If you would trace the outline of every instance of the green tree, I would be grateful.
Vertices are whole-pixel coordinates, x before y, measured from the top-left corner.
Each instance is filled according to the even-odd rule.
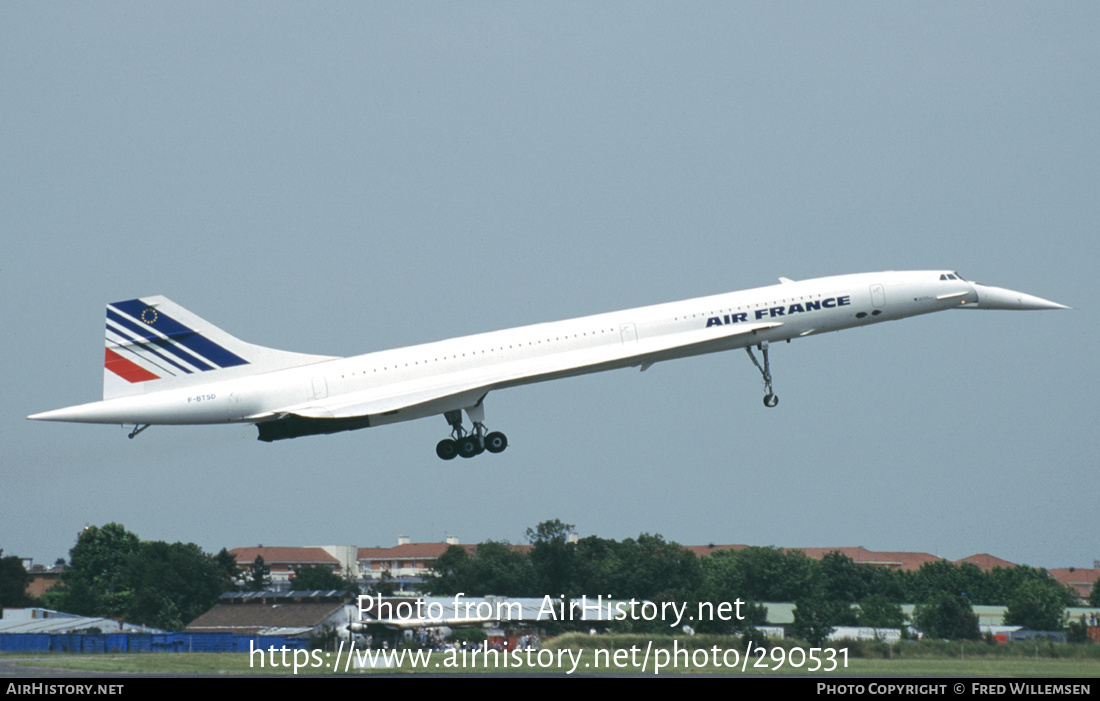
[[[996,567],[988,574],[993,595],[977,603],[1008,606],[1014,599],[1018,599],[1019,592],[1033,583],[1041,588],[1048,588],[1062,601],[1063,607],[1075,606],[1077,602],[1076,595],[1060,583],[1045,569],[1029,567],[1023,564],[1008,568]]]
[[[907,600],[914,603],[928,603],[938,599],[943,593],[965,597],[968,601],[995,605],[996,595],[991,589],[988,575],[972,563],[964,563],[960,566],[945,560],[924,563],[908,580]]]
[[[270,588],[270,567],[266,565],[263,557],[258,554],[252,563],[248,577],[244,587],[246,591],[264,591]]]
[[[533,546],[529,556],[534,569],[538,591],[554,597],[563,595],[570,599],[582,593],[577,586],[577,577],[580,567],[576,546],[568,541],[568,537],[574,526],[556,519],[539,523],[534,529],[528,527],[526,534],[528,542]]]
[[[813,588],[819,563],[798,550],[786,552],[771,547],[750,547],[737,551],[728,550],[716,552],[703,560],[702,573],[703,586],[701,599],[711,601],[733,601],[738,598],[748,601],[794,601],[806,597],[806,593]]]
[[[828,599],[819,592],[796,601],[792,631],[796,637],[804,640],[816,647],[820,647],[840,622],[850,617],[850,605],[845,602]]]
[[[879,566],[869,566],[871,573],[871,581],[870,590],[873,595],[881,595],[888,601],[894,603],[908,603],[909,600],[906,595],[906,578],[913,573]]]
[[[467,575],[470,588],[466,593],[476,596],[492,595],[511,596],[535,596],[536,592],[534,569],[529,558],[513,549],[508,543],[492,541],[487,541],[480,544],[470,561]]]
[[[900,605],[892,602],[883,594],[872,594],[865,599],[859,604],[858,625],[875,628],[900,628],[905,625],[905,616]]]
[[[178,630],[213,606],[227,587],[223,574],[215,558],[205,553],[195,544],[156,542],[141,542],[139,549],[125,565],[124,578],[132,594],[124,616],[128,621],[171,630]]]
[[[1057,631],[1063,629],[1063,620],[1066,607],[1064,587],[1051,577],[1049,581],[1034,579],[1023,583],[1010,597],[1004,619],[1005,625],[1019,625],[1033,630],[1046,631]]]
[[[470,586],[470,555],[465,548],[457,545],[450,545],[440,557],[433,561],[430,573],[423,578],[423,583],[417,588],[437,596],[449,596],[468,591]]]
[[[809,592],[819,591],[819,563],[798,550],[785,552],[776,548],[764,547],[750,547],[738,551],[728,550],[719,551],[700,559],[697,600],[713,603],[742,601],[741,613],[746,617],[741,620],[705,620],[694,623],[698,632],[725,634],[740,632],[749,634],[755,627],[766,623],[766,610],[761,601],[797,601],[809,598]],[[806,608],[804,606],[802,620],[808,621]]]
[[[46,593],[57,593],[43,599],[50,605],[66,612],[89,616],[123,617],[133,595],[132,589],[125,580],[124,571],[127,561],[138,551],[140,544],[138,537],[117,523],[108,523],[102,527],[88,526],[79,536],[76,544],[70,551],[69,565],[61,574],[62,587],[55,587]]]
[[[454,595],[461,592],[471,596],[500,595],[505,596],[534,596],[538,594],[533,566],[529,558],[505,542],[487,541],[480,544],[472,555],[460,546],[451,546],[432,564],[433,573],[426,578],[423,588],[438,596]]]
[[[931,601],[917,605],[914,614],[914,624],[927,636],[938,639],[959,640],[974,640],[980,638],[980,634],[977,615],[973,611],[971,604],[967,598],[944,591],[933,596]]]
[[[30,575],[25,569],[22,559],[16,556],[2,557],[3,550],[0,548],[0,607],[23,607],[30,604],[30,598],[26,594],[26,589],[30,581]]]
[[[240,588],[238,580],[241,575],[241,569],[238,564],[236,557],[226,549],[222,548],[214,557],[214,560],[225,581],[225,591],[238,591]]]
[[[316,565],[299,568],[292,577],[290,583],[291,589],[302,591],[329,591],[333,590],[348,591],[358,594],[360,589],[357,584],[340,576],[330,567]]]
[[[577,543],[579,567],[577,581],[579,592],[591,595],[602,595],[620,599],[639,598],[656,602],[671,601],[683,602],[697,597],[702,575],[699,561],[693,553],[674,542],[664,540],[662,536],[643,533],[636,538],[619,542],[588,538]]]
[[[820,571],[825,599],[854,603],[862,601],[873,592],[873,566],[857,563],[850,557],[838,551],[834,551],[824,555],[821,561]]]
[[[577,562],[575,585],[577,592],[590,596],[601,596],[624,600],[631,599],[648,600],[658,604],[671,601],[697,611],[697,599],[702,578],[700,562],[693,553],[674,542],[664,540],[663,536],[643,533],[636,538],[619,542],[592,537],[581,540],[576,544]],[[625,619],[614,623],[617,632],[668,631],[668,622]]]
[[[99,528],[91,526],[79,535],[77,543],[70,552],[70,564],[61,574],[62,585],[51,589],[42,597],[44,606],[82,615],[113,617],[137,623],[176,631],[212,606],[228,586],[224,568],[216,556],[207,555],[195,544],[140,541],[137,536],[114,522]]]
[[[592,535],[579,540],[575,546],[577,570],[575,576],[580,590],[593,595],[601,594],[605,596],[622,597],[623,591],[621,577],[622,566],[620,544],[616,541]]]
[[[1100,606],[1100,577],[1094,583],[1089,596],[1088,601],[1090,606]]]

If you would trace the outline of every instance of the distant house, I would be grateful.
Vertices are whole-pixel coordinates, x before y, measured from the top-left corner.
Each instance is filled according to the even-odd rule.
[[[460,546],[472,554],[476,551],[477,545],[461,545],[456,537],[450,536],[444,542],[422,543],[412,543],[408,536],[398,536],[398,544],[394,547],[361,547],[357,549],[358,568],[361,581],[368,586],[382,579],[384,574],[388,572],[400,589],[407,590],[413,585],[420,583],[430,572],[434,561],[443,555],[450,546]]]
[[[48,590],[60,582],[60,575],[65,567],[57,564],[49,566],[34,564],[31,558],[23,558],[24,569],[30,574],[26,590],[27,595],[38,599]]]
[[[253,547],[235,548],[229,551],[236,559],[246,580],[257,557],[262,557],[265,566],[269,568],[270,589],[274,591],[288,591],[291,587],[291,581],[297,570],[308,567],[325,567],[342,576],[346,576],[345,571],[346,565],[323,547],[272,547],[259,546]]]
[[[1087,602],[1094,584],[1100,577],[1100,568],[1060,568],[1047,570],[1054,578],[1074,591],[1082,602]]]

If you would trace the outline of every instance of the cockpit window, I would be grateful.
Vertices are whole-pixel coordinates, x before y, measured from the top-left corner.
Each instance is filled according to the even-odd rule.
[[[949,273],[947,274],[941,274],[940,279],[942,281],[951,280],[955,280],[964,281],[966,280],[956,273]]]

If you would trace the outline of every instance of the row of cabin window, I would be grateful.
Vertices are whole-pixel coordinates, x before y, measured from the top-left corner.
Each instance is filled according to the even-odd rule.
[[[561,340],[561,337],[556,337],[552,340],[547,338],[547,343],[557,342]],[[541,339],[536,341],[527,343],[528,346],[542,343]],[[578,338],[583,336],[587,336],[587,332],[584,332],[580,335],[574,334],[573,338]],[[615,331],[613,329],[598,331],[601,334]],[[439,358],[435,358],[434,361],[423,361],[426,365],[430,362],[439,362]],[[420,365],[420,361],[414,361],[414,366]],[[491,348],[489,352],[496,352],[497,348]],[[384,365],[383,371],[388,371],[389,367]],[[474,351],[469,354],[472,355],[476,355],[478,351]],[[515,345],[510,345],[509,349],[515,349]],[[463,353],[460,357],[466,357],[467,353]],[[403,367],[409,367],[409,363],[405,363]],[[452,359],[456,359],[460,356],[451,356]],[[378,369],[374,367],[373,372],[377,373]],[[480,353],[484,354],[486,350],[481,350]],[[357,375],[361,373],[352,373],[352,376]],[[448,356],[444,356],[443,360],[447,360]],[[340,377],[344,378],[347,376],[343,375]],[[594,337],[597,332],[593,332]],[[499,350],[504,351],[503,347]],[[524,344],[520,344],[521,348]],[[394,366],[396,370],[398,366]]]

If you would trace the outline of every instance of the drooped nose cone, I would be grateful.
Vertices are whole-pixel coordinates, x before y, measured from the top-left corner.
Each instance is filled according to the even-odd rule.
[[[1023,310],[1036,310],[1069,309],[1067,306],[1028,294],[997,287],[974,283],[974,288],[978,296],[978,302],[972,307],[984,309]]]

